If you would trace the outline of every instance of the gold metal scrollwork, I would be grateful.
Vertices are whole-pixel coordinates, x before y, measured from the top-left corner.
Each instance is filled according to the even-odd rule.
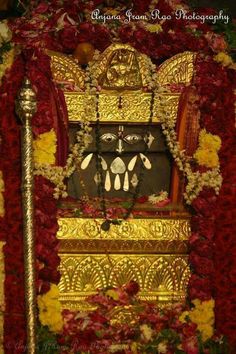
[[[161,65],[158,71],[157,79],[157,83],[162,86],[169,84],[188,84],[191,82],[194,72],[194,65],[196,57],[196,53],[190,52],[185,52],[178,54],[167,60]]]
[[[135,255],[131,254],[123,255],[111,254],[108,256],[100,254],[82,254],[70,255],[72,254],[60,254],[61,260],[60,268],[62,276],[59,286],[60,292],[60,300],[65,308],[81,308],[88,306],[84,301],[87,296],[95,293],[97,288],[103,288],[109,286],[118,286],[124,284],[132,279],[137,281],[140,286],[140,298],[161,303],[170,303],[174,301],[183,301],[186,294],[186,290],[190,274],[188,263],[188,257],[183,255]]]
[[[85,74],[84,72],[75,61],[73,58],[58,52],[50,51],[48,49],[47,53],[51,58],[51,68],[53,75],[53,77],[55,81],[64,83],[67,82],[73,84],[75,88],[80,89],[84,89],[85,78]]]
[[[31,119],[36,110],[36,99],[34,91],[32,89],[31,84],[28,78],[25,78],[16,103],[16,110],[23,123],[21,140],[22,150],[22,180],[23,220],[24,262],[25,274],[24,278],[25,284],[25,300],[27,324],[27,352],[30,354],[34,354],[36,351],[36,301],[35,278],[35,258],[34,235],[34,214],[33,191],[34,184],[33,181],[33,136],[31,124]]]
[[[97,239],[122,240],[120,239],[129,240],[167,240],[171,241],[178,240],[188,240],[190,233],[190,225],[188,219],[151,219],[149,218],[133,219],[123,222],[119,225],[111,225],[109,232],[101,230],[101,225],[104,220],[102,219],[80,218],[61,218],[58,220],[59,228],[57,236],[60,239],[92,240]]]
[[[64,307],[85,309],[87,305],[84,301],[87,296],[94,293],[96,288],[103,288],[107,286],[115,286],[123,284],[131,279],[138,281],[141,289],[140,298],[157,301],[161,303],[170,303],[174,301],[180,301],[185,298],[187,285],[190,274],[187,252],[187,243],[190,233],[189,219],[172,219],[168,218],[152,219],[133,219],[128,222],[124,221],[119,225],[111,225],[109,232],[101,230],[102,219],[76,218],[60,218],[58,236],[60,240],[61,271],[60,294],[60,299]],[[91,73],[102,88],[97,99],[94,94],[85,92],[64,92],[70,122],[76,122],[86,120],[93,122],[97,119],[96,114],[97,102],[101,122],[147,123],[153,113],[153,122],[160,122],[161,100],[159,95],[154,95],[153,112],[151,111],[151,104],[152,94],[144,90],[148,85],[152,76],[149,59],[127,44],[114,44],[105,50],[97,61],[91,64]],[[161,65],[157,73],[156,86],[166,86],[174,84],[187,85],[191,82],[194,72],[194,62],[197,54],[185,52],[173,57]],[[180,93],[166,93],[162,92],[166,105],[165,109],[171,120],[175,122],[178,112]],[[70,72],[69,62],[60,57],[59,64],[54,67],[58,74],[54,74],[59,78],[65,76],[65,72]],[[84,76],[77,70],[78,79]],[[60,69],[63,74],[59,75]]]
[[[151,93],[143,92],[143,87],[147,86],[152,73],[148,71],[147,58],[139,53],[129,45],[123,44],[113,44],[103,52],[99,60],[90,65],[94,78],[102,80],[101,85],[104,85],[104,89],[99,95],[99,113],[101,122],[135,122],[144,123],[149,121],[151,105]],[[85,73],[76,63],[72,58],[62,54],[54,52],[48,52],[51,57],[51,67],[55,81],[67,81],[72,82],[79,90],[71,92],[64,92],[66,102],[68,110],[69,120],[75,122],[86,120],[92,121],[96,121],[96,99],[95,95],[83,92],[84,88]],[[173,57],[162,64],[159,69],[157,75],[157,85],[180,84],[189,84],[193,77],[196,54],[189,52],[184,52]],[[179,98],[179,94],[169,93],[166,97],[171,116],[175,118],[177,113]],[[159,122],[160,102],[158,97],[154,97],[153,122]],[[127,77],[132,76],[135,71],[138,82],[134,82],[133,78],[127,79],[130,83],[125,83],[117,77]],[[107,78],[114,76],[118,82],[114,81],[109,87]],[[122,55],[127,59],[122,60]],[[117,69],[120,74],[117,74]]]

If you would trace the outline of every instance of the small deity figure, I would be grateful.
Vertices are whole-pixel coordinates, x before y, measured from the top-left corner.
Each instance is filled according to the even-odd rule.
[[[142,80],[141,78],[137,60],[135,53],[126,49],[118,49],[113,52],[109,59],[108,65],[107,66],[107,70],[100,76],[99,80],[100,84],[104,89],[109,88],[119,89],[119,90],[140,88],[142,85]]]

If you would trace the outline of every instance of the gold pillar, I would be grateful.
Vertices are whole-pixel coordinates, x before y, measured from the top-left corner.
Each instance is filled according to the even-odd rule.
[[[22,150],[22,189],[23,223],[24,249],[25,288],[25,298],[27,327],[27,353],[32,354],[36,353],[36,303],[35,280],[35,264],[34,241],[34,234],[33,219],[34,215],[33,196],[33,151],[32,144],[33,140],[31,123],[31,119],[36,110],[36,103],[35,94],[32,89],[29,79],[26,78],[20,91],[17,102],[16,107],[17,112],[23,124],[21,140]]]

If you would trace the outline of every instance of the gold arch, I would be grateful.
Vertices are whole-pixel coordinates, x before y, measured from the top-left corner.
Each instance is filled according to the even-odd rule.
[[[140,79],[140,87],[135,86],[133,89],[131,83],[128,90],[123,87],[114,89],[114,87],[106,87],[98,96],[99,103],[98,107],[101,122],[121,122],[144,123],[149,121],[151,110],[151,105],[152,93],[143,91],[143,87],[147,86],[151,79],[152,75],[150,60],[146,55],[141,54],[129,45],[116,43],[111,45],[101,54],[99,58],[91,63],[91,70],[93,78],[99,80],[108,67],[113,53],[118,50],[122,50],[134,53],[137,60],[137,69]],[[96,95],[91,93],[85,92],[85,72],[76,62],[72,57],[57,52],[47,51],[51,58],[51,67],[54,79],[59,82],[68,82],[74,85],[75,91],[64,91],[65,99],[67,105],[69,120],[74,122],[83,120],[89,118],[90,121],[96,121]],[[163,86],[173,84],[178,84],[189,85],[194,75],[194,66],[196,53],[188,52],[184,52],[174,56],[163,63],[157,72],[156,86]],[[168,101],[168,109],[171,117],[177,115],[180,93],[164,93],[165,97]],[[154,95],[153,116],[153,122],[159,122],[160,102],[159,98]]]
[[[160,67],[157,73],[157,84],[163,86],[169,84],[183,84],[187,85],[191,82],[194,74],[194,64],[195,66],[196,53],[186,51],[182,53],[176,55],[165,61]]]
[[[69,83],[73,85],[75,89],[79,89],[83,90],[85,86],[85,73],[73,58],[67,55],[57,52],[48,50],[47,53],[50,56],[51,60],[51,68],[54,80],[58,82]]]

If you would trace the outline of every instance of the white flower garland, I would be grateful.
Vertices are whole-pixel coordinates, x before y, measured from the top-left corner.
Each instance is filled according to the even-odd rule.
[[[161,87],[156,88],[157,76],[156,67],[146,55],[142,54],[143,63],[147,65],[144,72],[148,85],[147,90],[155,90],[155,95],[160,103],[160,117],[162,129],[165,136],[168,147],[176,163],[178,168],[183,174],[187,182],[184,194],[185,199],[187,204],[191,204],[193,200],[197,197],[204,187],[213,188],[218,195],[222,182],[222,177],[220,173],[219,167],[214,168],[202,173],[198,172],[193,172],[191,166],[191,159],[185,155],[185,151],[180,148],[175,129],[177,116],[170,115],[168,108],[168,104],[163,93],[170,93],[167,88]],[[86,98],[85,103],[84,115],[81,119],[81,128],[77,135],[77,142],[72,148],[67,160],[65,168],[43,164],[35,164],[35,175],[41,175],[49,179],[55,186],[55,190],[54,197],[58,199],[60,196],[67,197],[65,179],[70,177],[79,165],[83,157],[84,152],[91,141],[91,128],[88,119],[91,107],[86,104]],[[99,69],[98,65],[100,52],[96,50],[92,61],[88,64],[85,75],[85,95],[98,93],[101,89],[94,73]]]
[[[176,117],[171,117],[168,111],[167,103],[163,95],[162,96],[163,90],[161,87],[160,89],[156,91],[158,98],[160,101],[160,106],[161,110],[160,115],[161,123],[163,132],[166,138],[167,144],[172,155],[176,163],[178,168],[184,175],[186,177],[187,183],[184,194],[184,197],[187,204],[191,204],[192,202],[198,195],[203,189],[204,187],[213,188],[218,195],[222,182],[222,178],[219,167],[210,170],[202,173],[198,171],[193,173],[190,163],[190,159],[185,155],[185,151],[180,149],[180,147],[175,130],[176,121]]]
[[[54,191],[54,195],[53,193],[55,199],[59,199],[60,197],[64,198],[68,196],[67,192],[67,188],[65,183],[65,179],[70,177],[78,166],[79,166],[81,161],[83,157],[84,152],[87,148],[91,141],[91,129],[89,122],[80,123],[81,128],[78,132],[76,137],[77,141],[71,148],[71,152],[68,157],[65,167],[58,166],[54,166],[47,164],[35,164],[34,174],[38,176],[40,175],[46,178],[52,182],[55,186]]]

